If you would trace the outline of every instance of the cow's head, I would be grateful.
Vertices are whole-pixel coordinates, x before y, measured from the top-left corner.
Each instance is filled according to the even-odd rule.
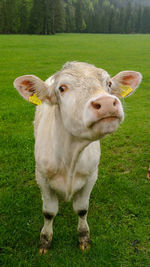
[[[100,138],[115,131],[124,118],[124,114],[122,105],[119,99],[120,98],[128,96],[134,92],[134,91],[139,85],[142,79],[140,72],[130,71],[122,71],[112,78],[109,75],[105,70],[97,68],[94,66],[86,63],[76,62],[68,62],[63,66],[62,70],[51,77],[45,82],[44,82],[37,77],[32,75],[27,75],[19,77],[14,81],[14,85],[22,96],[27,100],[35,93],[42,102],[46,102],[51,105],[57,105],[60,111],[64,127],[73,135],[82,138],[93,140],[99,139]]]

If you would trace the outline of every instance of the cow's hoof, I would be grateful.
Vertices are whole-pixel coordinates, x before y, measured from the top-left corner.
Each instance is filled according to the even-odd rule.
[[[40,237],[40,241],[39,252],[41,254],[46,254],[50,248],[52,239],[52,236],[49,237],[47,234],[43,234],[43,232]]]
[[[83,251],[89,251],[90,249],[90,244],[88,243],[80,243],[79,246],[82,252]]]
[[[43,248],[40,248],[39,250],[39,254],[42,255],[43,254],[47,254],[48,250]]]
[[[88,251],[90,248],[90,235],[88,230],[79,230],[78,233],[79,242],[79,246],[82,252],[83,251]]]

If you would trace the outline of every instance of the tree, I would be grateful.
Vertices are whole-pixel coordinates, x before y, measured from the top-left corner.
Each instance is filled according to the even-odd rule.
[[[73,3],[71,3],[73,2],[68,0],[65,5],[65,15],[66,19],[65,17],[66,25],[66,32],[75,32],[75,27],[76,29],[75,22],[75,7]]]
[[[80,0],[77,0],[75,11],[75,20],[76,28],[76,32],[82,32],[82,24],[83,20],[82,13],[82,4]]]
[[[142,16],[141,25],[141,31],[144,33],[150,33],[150,7],[144,7]]]
[[[29,21],[29,30],[28,28],[29,33],[43,34],[44,32],[44,5],[45,1],[41,0],[33,0],[33,5],[31,9]]]
[[[25,33],[27,32],[28,24],[28,15],[27,4],[26,0],[20,0],[19,7],[19,13],[20,25],[19,32],[21,33]]]
[[[5,4],[3,0],[0,0],[0,33],[4,33],[5,31]]]
[[[4,33],[17,33],[19,28],[19,21],[18,8],[18,4],[17,0],[1,0],[0,3],[0,16],[1,14],[0,23],[1,27],[0,32],[2,31]]]
[[[136,11],[135,22],[135,32],[137,33],[141,32],[141,28],[142,18],[142,8],[143,7],[139,6],[137,12]]]
[[[58,32],[63,32],[65,29],[66,24],[65,21],[65,17],[64,4],[63,0],[55,0],[54,4],[53,15],[53,33]]]

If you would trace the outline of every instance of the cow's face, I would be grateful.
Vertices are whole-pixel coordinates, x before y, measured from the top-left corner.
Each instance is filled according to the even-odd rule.
[[[38,78],[34,76],[23,76],[16,79],[15,86],[24,97],[28,100],[28,93],[32,94],[36,93],[41,100],[49,102],[51,104],[56,104],[60,111],[64,127],[73,135],[82,138],[93,140],[99,139],[100,138],[115,131],[124,118],[124,114],[121,102],[118,97],[122,97],[122,94],[131,94],[138,86],[141,80],[141,76],[138,72],[128,71],[121,72],[111,79],[106,71],[85,63],[72,62],[70,63],[66,63],[60,72],[55,75],[44,83]]]
[[[99,69],[90,64],[82,63],[75,62],[73,63],[67,63],[56,77],[54,82],[55,84],[55,93],[58,105],[60,109],[63,122],[66,129],[72,134],[79,137],[91,139],[98,139],[102,137],[115,131],[124,118],[124,114],[123,110],[122,105],[118,97],[121,97],[120,92],[120,84],[123,84],[123,78],[124,80],[124,85],[130,84],[126,82],[128,77],[128,79],[134,91],[135,84],[134,84],[131,84],[131,79],[133,83],[137,80],[142,78],[139,73],[133,72],[122,72],[117,76],[111,79],[109,75],[105,70]],[[136,88],[139,82],[140,81],[136,81],[136,86]]]

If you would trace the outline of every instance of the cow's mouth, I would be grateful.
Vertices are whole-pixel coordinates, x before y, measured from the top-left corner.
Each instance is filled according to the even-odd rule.
[[[104,121],[102,122],[111,122],[115,120],[115,119],[119,119],[119,117],[115,116],[107,116],[109,117],[105,117],[99,120],[98,122]]]
[[[99,123],[104,122],[110,123],[116,120],[120,120],[121,119],[117,116],[107,116],[109,117],[104,117],[96,121],[91,124],[91,127]]]

